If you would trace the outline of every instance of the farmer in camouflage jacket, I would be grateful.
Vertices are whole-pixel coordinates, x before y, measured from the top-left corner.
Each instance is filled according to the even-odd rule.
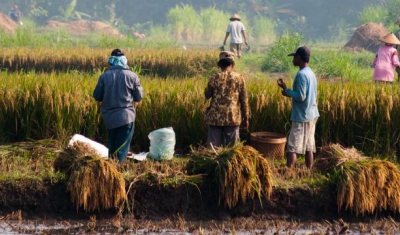
[[[218,66],[220,67],[221,71],[213,75],[209,79],[208,84],[205,90],[205,99],[211,99],[210,104],[206,111],[206,122],[208,126],[207,148],[226,146],[233,146],[239,139],[239,125],[247,129],[249,124],[248,120],[249,116],[249,108],[245,81],[242,75],[233,71],[235,63],[233,59],[233,55],[229,52],[221,52]]]

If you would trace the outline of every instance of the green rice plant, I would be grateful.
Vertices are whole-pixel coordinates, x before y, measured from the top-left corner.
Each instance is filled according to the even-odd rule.
[[[270,46],[267,51],[267,55],[261,68],[263,72],[264,71],[273,72],[286,72],[290,70],[293,66],[291,60],[287,55],[295,50],[300,44],[302,40],[302,36],[296,33],[293,35],[290,34],[290,32],[287,32],[277,39],[277,41]]]

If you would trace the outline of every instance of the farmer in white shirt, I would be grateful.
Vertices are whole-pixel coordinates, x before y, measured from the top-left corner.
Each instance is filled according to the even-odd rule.
[[[224,40],[223,45],[226,45],[226,41],[229,36],[231,36],[230,43],[230,49],[234,54],[235,52],[235,57],[240,58],[241,56],[242,47],[243,41],[249,47],[248,43],[247,42],[247,38],[245,30],[245,28],[242,22],[240,22],[240,16],[237,14],[235,14],[231,16],[230,21],[231,21],[228,26],[226,31],[226,35]]]

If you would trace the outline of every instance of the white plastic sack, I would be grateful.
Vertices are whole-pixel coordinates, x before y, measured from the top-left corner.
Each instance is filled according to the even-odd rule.
[[[87,144],[91,147],[96,151],[97,151],[100,156],[104,158],[108,159],[108,148],[105,146],[84,136],[79,134],[75,134],[71,139],[69,142],[68,147],[72,147],[75,142],[77,141],[82,142]]]
[[[156,160],[171,160],[173,157],[174,153],[174,149],[176,141],[175,138],[175,134],[172,127],[167,127],[169,128],[162,128],[151,132],[148,136],[150,140],[150,150],[148,156]]]

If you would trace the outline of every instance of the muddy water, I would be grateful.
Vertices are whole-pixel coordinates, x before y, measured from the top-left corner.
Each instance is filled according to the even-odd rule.
[[[343,221],[335,221],[309,222],[303,223],[292,221],[291,222],[278,220],[259,221],[255,221],[251,219],[234,219],[227,221],[188,222],[180,218],[162,220],[160,221],[144,221],[127,219],[117,220],[84,220],[74,221],[66,220],[62,221],[48,220],[0,220],[0,234],[118,234],[204,234],[236,234],[240,235],[251,234],[275,234],[273,235],[288,234],[294,235],[301,234],[387,234],[400,234],[400,224],[392,219],[388,218],[368,223],[347,223]]]
[[[153,222],[151,221],[130,221],[126,220],[118,221],[107,220],[95,221],[62,221],[40,220],[33,221],[29,220],[15,221],[0,221],[0,234],[118,234],[163,234],[167,235],[172,234],[194,234],[236,234],[240,235],[255,234],[269,234],[284,235],[289,234],[293,235],[308,234],[394,234],[400,234],[400,224],[389,218],[369,223],[345,223],[336,221],[330,222],[310,222],[304,223],[281,221],[266,221],[260,225],[260,221],[251,225],[251,220],[233,221],[229,221],[188,222],[180,220],[173,221],[171,220]]]

